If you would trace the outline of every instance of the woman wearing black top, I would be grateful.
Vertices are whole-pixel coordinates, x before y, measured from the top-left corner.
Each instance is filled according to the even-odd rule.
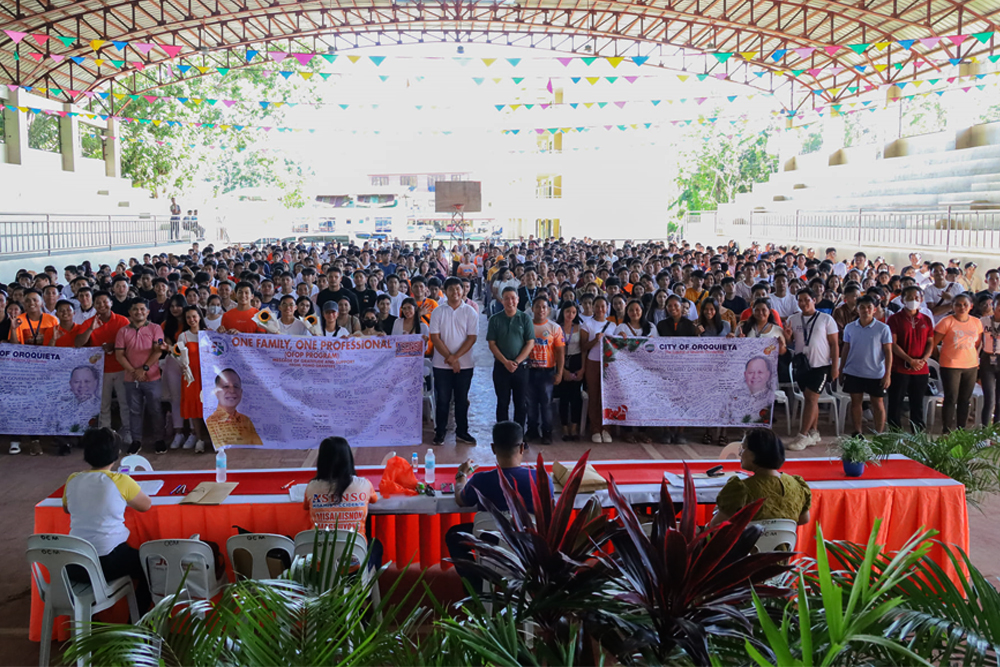
[[[682,299],[676,295],[670,295],[667,300],[667,308],[668,318],[660,321],[657,325],[657,333],[662,337],[699,337],[699,333],[693,322],[684,317],[685,307]]]
[[[388,294],[382,294],[377,297],[376,302],[376,309],[379,322],[378,327],[388,335],[392,335],[393,326],[397,318],[390,314],[391,304],[391,299]]]

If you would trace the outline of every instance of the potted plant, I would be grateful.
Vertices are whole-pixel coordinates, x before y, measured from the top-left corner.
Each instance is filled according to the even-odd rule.
[[[842,439],[838,442],[836,449],[841,456],[844,472],[847,477],[859,477],[863,475],[866,463],[871,462],[878,464],[877,456],[870,441],[860,434],[851,437]]]

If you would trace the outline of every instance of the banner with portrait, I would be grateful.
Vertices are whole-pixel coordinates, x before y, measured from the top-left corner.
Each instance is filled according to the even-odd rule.
[[[316,448],[325,437],[344,436],[352,446],[395,446],[418,445],[422,439],[423,340],[421,336],[334,338],[200,332],[199,343],[204,418],[215,445],[285,449]]]
[[[603,337],[602,371],[603,423],[631,426],[664,426],[742,427],[771,424],[774,397],[778,382],[777,366],[778,342],[772,338],[631,338]]]
[[[100,412],[104,362],[104,354],[100,348],[71,348],[18,345],[0,345],[0,381],[4,389],[0,393],[0,433],[32,436],[41,435],[79,436],[90,426],[97,426]]]

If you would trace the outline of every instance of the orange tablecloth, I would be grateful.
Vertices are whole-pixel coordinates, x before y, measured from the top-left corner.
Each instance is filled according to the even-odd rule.
[[[782,471],[803,476],[813,489],[812,523],[799,528],[797,551],[815,556],[815,522],[822,524],[825,538],[866,542],[875,518],[883,518],[879,540],[889,550],[900,548],[912,534],[924,527],[939,530],[938,540],[969,550],[968,518],[963,486],[934,471],[907,459],[890,460],[879,467],[870,467],[861,481],[845,478],[839,461],[824,459],[789,459]],[[294,503],[281,487],[291,480],[306,482],[314,471],[286,469],[230,472],[229,480],[241,483],[224,504],[216,506],[179,505],[170,491],[183,482],[190,491],[200,481],[214,478],[214,472],[162,472],[134,475],[138,479],[166,479],[163,488],[153,497],[154,507],[147,513],[126,512],[126,524],[131,532],[129,543],[137,547],[145,541],[168,538],[185,538],[197,532],[204,540],[215,541],[225,553],[226,539],[237,533],[234,524],[251,531],[293,535],[311,527],[302,503]],[[438,499],[434,513],[414,514],[409,513],[379,514],[379,502],[371,506],[372,534],[384,544],[384,561],[392,560],[399,567],[412,563],[424,568],[438,564],[448,555],[443,540],[449,527],[473,518],[460,510],[446,497]],[[611,474],[635,502],[648,502],[658,497],[658,482],[664,471],[683,474],[682,461],[593,462],[603,476]],[[60,508],[60,489],[35,507],[35,533],[69,533],[69,516]],[[29,638],[36,642],[40,636],[42,604],[33,586]],[[382,470],[373,466],[359,468],[358,474],[371,478],[377,486]],[[954,576],[953,569],[938,546],[930,554]],[[451,480],[456,466],[439,466],[438,479]],[[690,461],[691,470],[697,472],[719,463],[715,461]],[[701,505],[701,522],[707,522],[713,506],[707,502]],[[725,462],[726,469],[737,469],[737,461]],[[673,500],[680,501],[679,489]]]

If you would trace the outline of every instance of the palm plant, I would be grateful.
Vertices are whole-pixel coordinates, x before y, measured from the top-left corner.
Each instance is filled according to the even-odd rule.
[[[291,569],[278,579],[262,581],[246,580],[225,586],[219,602],[183,599],[180,593],[165,597],[134,626],[94,624],[89,634],[75,634],[63,659],[71,662],[88,655],[92,665],[152,667],[280,664],[285,665],[364,665],[393,661],[393,656],[407,647],[399,633],[412,626],[419,609],[402,618],[378,620],[387,605],[383,603],[374,609],[369,600],[372,589],[386,565],[369,580],[357,574],[358,563],[352,563],[350,547],[334,559],[330,534],[315,550],[316,558],[296,558]]]
[[[753,587],[763,598],[787,595],[787,589],[768,585],[767,580],[790,570],[787,552],[751,554],[762,530],[750,523],[763,501],[758,501],[739,510],[728,521],[700,532],[695,519],[697,504],[694,483],[689,469],[685,466],[684,506],[678,525],[666,480],[661,483],[660,504],[650,536],[646,535],[627,499],[621,494],[612,478],[609,483],[609,493],[625,530],[610,537],[616,553],[609,562],[620,575],[625,592],[618,598],[638,608],[639,617],[630,624],[628,637],[623,638],[617,658],[631,662],[640,657],[661,663],[686,659],[697,665],[711,665],[708,636],[748,639],[752,636],[751,614],[746,611]]]

